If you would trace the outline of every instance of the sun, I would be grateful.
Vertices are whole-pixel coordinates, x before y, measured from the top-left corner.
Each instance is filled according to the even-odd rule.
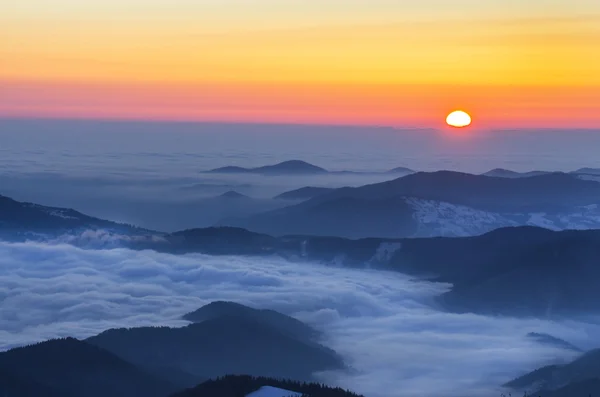
[[[470,125],[472,121],[471,116],[467,113],[461,110],[457,110],[450,113],[447,117],[446,122],[449,126],[457,128],[462,128],[466,127]]]

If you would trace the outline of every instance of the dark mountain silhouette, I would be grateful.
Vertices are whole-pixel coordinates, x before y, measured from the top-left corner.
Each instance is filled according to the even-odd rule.
[[[595,263],[595,258],[600,257],[600,231],[569,231],[555,232],[539,228],[521,227],[501,229],[482,236],[465,238],[415,239],[403,241],[401,250],[396,251],[389,265],[394,269],[408,274],[428,276],[436,280],[449,282],[454,285],[451,291],[442,296],[444,304],[456,311],[471,311],[517,315],[530,315],[543,316],[579,313],[597,312],[597,295],[594,287],[600,280],[600,270]]]
[[[200,252],[213,255],[226,255],[230,254],[241,255],[261,255],[273,253],[278,243],[276,238],[268,235],[252,232],[245,229],[229,227],[211,227],[213,228],[193,229],[173,233],[165,236],[165,240],[169,243],[165,246],[143,245],[138,248],[155,248],[159,250],[167,249],[170,253],[177,253]]]
[[[600,175],[600,168],[594,168],[584,167],[572,172],[572,173],[577,174]]]
[[[387,173],[394,174],[411,174],[417,172],[409,168],[403,167],[397,167],[387,171]]]
[[[288,258],[299,258],[326,263],[341,261],[345,266],[362,267],[368,264],[372,267],[398,271],[413,276],[453,284],[452,290],[440,297],[440,302],[449,310],[528,316],[558,316],[576,312],[583,313],[598,312],[596,286],[600,281],[600,268],[595,265],[596,258],[600,257],[600,230],[576,230],[554,231],[537,227],[524,226],[498,229],[479,236],[456,238],[405,238],[401,239],[371,238],[356,240],[338,237],[295,235],[276,237],[228,227],[182,231],[166,237],[167,244],[150,244],[133,248],[143,248],[175,253],[199,252],[220,255],[278,255]]]
[[[147,367],[168,366],[177,368],[201,379],[230,374],[243,374],[310,380],[313,373],[322,370],[343,368],[343,363],[336,353],[322,346],[304,342],[281,332],[278,328],[250,318],[231,315],[224,315],[180,328],[152,327],[108,330],[86,341],[110,351],[128,361]]]
[[[346,187],[322,193],[301,203],[243,218],[225,220],[219,224],[240,227],[273,235],[296,234],[321,235],[333,235],[350,238],[379,237],[395,238],[417,236],[480,234],[500,227],[530,224],[532,214],[542,214],[542,223],[556,224],[558,229],[575,224],[585,228],[600,225],[600,214],[594,213],[589,217],[580,216],[585,211],[597,211],[597,205],[600,201],[600,183],[582,180],[575,176],[562,173],[555,173],[524,178],[499,178],[445,171],[430,173],[420,172],[390,181],[353,188]]]
[[[158,233],[128,225],[104,220],[85,215],[72,209],[50,207],[24,202],[20,202],[4,196],[0,196],[0,238],[11,240],[21,240],[26,238],[35,239],[35,234],[55,235],[73,231],[89,229],[104,229],[126,234],[143,234]]]
[[[376,237],[400,237],[409,236],[417,231],[417,223],[413,217],[413,209],[403,197],[390,197],[379,199],[348,197],[341,197],[323,201],[317,201],[309,208],[302,206],[293,206],[271,211],[243,219],[222,222],[226,225],[238,226],[259,232],[280,236],[290,234],[332,236],[337,236],[349,238],[360,238],[365,236]]]
[[[547,382],[551,381],[555,372],[561,367],[558,365],[548,365],[535,370],[504,384],[503,386],[510,389],[516,390],[533,391],[537,391],[544,387]]]
[[[165,243],[148,242],[128,246],[135,249],[153,249],[159,251],[173,253],[202,253],[216,255],[254,255],[259,256],[276,254],[286,257],[303,257],[307,259],[321,261],[328,261],[342,254],[346,259],[348,264],[359,265],[363,264],[375,255],[378,248],[382,243],[391,242],[399,242],[404,240],[380,239],[374,238],[357,240],[335,237],[303,236],[286,236],[278,238],[269,235],[252,232],[242,228],[226,227],[216,227],[201,229],[192,229],[174,233],[165,236]]]
[[[588,396],[595,396],[600,394],[600,378],[594,377],[583,381],[573,382],[555,390],[541,390],[538,394],[544,397],[559,397]]]
[[[244,374],[294,379],[304,381],[312,379],[313,373],[324,370],[345,368],[341,358],[332,350],[318,344],[315,340],[319,333],[298,320],[270,310],[258,310],[230,302],[214,302],[184,317],[199,322],[182,328],[152,327],[128,329],[112,329],[83,341],[72,338],[52,340],[0,353],[0,393],[13,397],[100,397],[111,396],[122,397],[137,396],[162,397],[187,387],[191,387],[212,377],[230,374]]]
[[[328,173],[333,174],[379,174],[383,173],[396,174],[407,174],[414,173],[414,170],[404,167],[398,167],[388,171],[383,172],[335,171],[330,171],[301,160],[290,160],[275,164],[250,168],[235,166],[227,166],[205,171],[206,173],[229,174],[242,174],[246,173],[251,174],[276,175],[309,174],[324,174]]]
[[[217,197],[220,197],[230,199],[249,199],[250,197],[248,196],[235,191],[228,191]]]
[[[314,383],[302,383],[295,381],[262,377],[253,377],[244,375],[240,376],[230,375],[207,381],[193,388],[175,394],[171,397],[244,397],[265,387],[272,387],[293,392],[300,393],[304,396],[317,397],[363,397],[349,391],[338,388],[328,387],[322,384]],[[267,393],[262,395],[266,397]]]
[[[0,370],[0,396],[13,397],[74,397],[76,396],[71,396],[47,386],[42,385],[30,379],[23,379],[3,371],[5,370]]]
[[[236,166],[226,166],[207,171],[205,172],[212,173],[247,173],[251,172],[252,168],[247,168]]]
[[[565,391],[584,391],[588,393],[596,392],[600,391],[599,385],[600,377],[600,349],[596,349],[584,354],[568,364],[562,365],[552,365],[541,368],[524,375],[504,385],[504,386],[515,390],[546,391],[541,395],[562,396],[568,396]]]
[[[578,352],[583,352],[583,350],[568,342],[564,340],[545,333],[537,333],[534,332],[527,334],[527,337],[536,341],[539,343],[560,348],[561,348]]]
[[[169,219],[173,213],[178,219],[184,213],[189,220],[185,222],[191,228],[200,225],[213,225],[218,224],[220,220],[231,218],[246,217],[255,214],[280,208],[286,205],[285,201],[274,200],[270,198],[260,198],[252,197],[236,191],[232,190],[210,197],[198,198],[175,204],[171,207],[165,207],[153,217],[165,220],[160,223],[171,224]]]
[[[302,174],[321,174],[329,172],[322,168],[300,160],[289,160],[274,165],[270,165],[252,168],[247,168],[232,166],[228,166],[206,171],[210,173],[246,173],[270,175]]]
[[[428,172],[421,172],[405,176],[391,181],[368,185],[356,188],[342,188],[299,205],[307,207],[318,201],[322,202],[342,197],[379,199],[400,196],[415,197],[464,205],[483,210],[504,212],[509,211],[547,211],[569,206],[595,204],[600,201],[600,184],[582,180],[568,174],[555,173],[524,178],[496,178],[449,171]]]
[[[273,310],[261,309],[256,309],[233,302],[220,301],[216,301],[202,307],[195,311],[187,314],[183,316],[184,319],[195,323],[199,323],[217,318],[230,316],[249,319],[269,326],[286,335],[305,342],[311,342],[320,335],[316,330],[296,319]]]
[[[535,176],[544,175],[552,172],[547,171],[540,171],[518,172],[514,171],[500,168],[495,168],[481,175],[493,177],[512,178],[525,178]]]
[[[177,390],[176,386],[152,375],[100,348],[72,338],[67,338],[48,341],[0,353],[0,377],[9,381],[7,389],[17,397],[25,397],[36,391],[40,392],[39,396],[88,397],[98,397],[113,396],[117,397],[144,396],[162,397]]]
[[[275,199],[292,200],[307,200],[332,191],[334,188],[316,187],[302,187],[304,188],[297,189],[283,193],[274,197]]]

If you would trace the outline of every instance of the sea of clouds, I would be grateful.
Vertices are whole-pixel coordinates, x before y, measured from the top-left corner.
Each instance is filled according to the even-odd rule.
[[[600,167],[597,149],[600,145],[600,134],[592,131],[529,131],[479,132],[460,137],[432,130],[372,127],[193,123],[117,122],[82,120],[0,120],[0,194],[19,200],[52,206],[73,208],[89,215],[166,232],[213,225],[223,219],[274,209],[286,203],[271,198],[286,191],[308,186],[337,187],[366,185],[396,178],[393,174],[368,174],[403,166],[422,171],[451,170],[479,173],[498,167],[522,171],[540,170],[571,171],[583,167]],[[256,167],[293,159],[303,160],[333,171],[359,171],[367,174],[333,174],[302,176],[214,175],[201,172],[223,166]],[[233,205],[206,201],[233,189],[254,199],[244,204],[238,200]]]
[[[216,257],[197,254],[180,256],[119,248],[103,250],[82,249],[65,244],[10,243],[0,242],[0,350],[61,336],[89,337],[109,328],[155,325],[183,326],[180,316],[212,301],[229,300],[259,308],[271,308],[294,316],[325,330],[325,343],[342,354],[354,371],[321,374],[325,382],[340,385],[370,397],[472,396],[499,395],[498,385],[524,372],[553,361],[570,359],[573,353],[535,343],[524,336],[529,332],[546,332],[584,347],[594,347],[594,340],[589,336],[599,334],[596,326],[571,321],[555,322],[532,319],[517,319],[442,312],[432,304],[432,298],[448,289],[447,285],[412,280],[401,274],[381,271],[349,269],[305,263],[292,263],[279,258]]]

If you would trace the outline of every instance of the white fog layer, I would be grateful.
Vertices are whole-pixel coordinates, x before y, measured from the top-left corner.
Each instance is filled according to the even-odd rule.
[[[571,359],[573,353],[536,343],[524,336],[530,332],[545,332],[587,348],[595,347],[592,337],[598,332],[598,327],[572,321],[557,322],[444,313],[431,304],[434,297],[451,286],[411,280],[401,274],[378,271],[344,269],[305,263],[291,263],[278,258],[214,257],[198,254],[181,256],[123,249],[103,250],[84,250],[67,245],[21,244],[0,243],[0,349],[5,350],[11,347],[63,336],[88,337],[110,328],[156,325],[181,326],[187,324],[179,317],[214,300],[228,300],[259,308],[270,308],[292,315],[325,331],[325,344],[339,352],[353,369],[350,373],[340,372],[322,374],[323,380],[372,397],[401,395],[406,397],[495,395],[498,385],[550,361]]]

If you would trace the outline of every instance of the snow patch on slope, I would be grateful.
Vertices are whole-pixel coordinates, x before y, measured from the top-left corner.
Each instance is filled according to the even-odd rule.
[[[46,211],[49,215],[53,216],[58,217],[65,219],[72,219],[77,220],[80,218],[72,216],[66,214],[67,211],[68,213],[68,210],[48,210]]]
[[[413,218],[417,221],[418,227],[414,237],[449,236],[458,237],[482,234],[499,227],[518,226],[517,222],[507,217],[500,214],[474,209],[466,206],[431,200],[412,198],[407,198],[406,201],[414,210]]]
[[[302,393],[291,391],[270,386],[264,386],[256,391],[245,396],[248,397],[298,397],[302,396]]]
[[[385,242],[380,244],[370,262],[381,263],[389,263],[389,262],[394,254],[396,252],[402,248],[402,243],[393,243]]]
[[[158,235],[129,235],[109,230],[103,229],[96,230],[92,229],[89,229],[78,232],[66,233],[56,237],[47,239],[47,244],[68,244],[84,248],[95,249],[105,249],[120,248],[127,244],[134,243],[162,243],[166,244],[167,240],[163,237]]]
[[[553,222],[549,219],[547,219],[545,213],[531,213],[527,222],[528,225],[540,227],[552,230],[559,230],[562,229]]]
[[[584,180],[599,182],[600,182],[600,175],[584,174],[579,174],[578,173],[577,178]]]
[[[432,200],[413,198],[407,198],[406,202],[414,209],[413,217],[417,223],[417,230],[412,237],[432,237],[436,236],[457,237],[462,237],[482,234],[498,228],[523,225],[528,225],[540,227],[552,230],[579,229],[580,230],[600,228],[600,206],[596,204],[578,207],[568,212],[554,213],[537,212],[533,213],[497,213],[480,210],[465,206]]]
[[[561,214],[551,218],[556,218],[555,222],[560,229],[595,229],[600,228],[600,210],[597,204],[579,207],[571,213]]]
[[[65,219],[79,220],[81,218],[71,215],[75,213],[73,210],[68,209],[48,207],[36,204],[29,204],[27,203],[23,206],[36,209],[49,215]]]

